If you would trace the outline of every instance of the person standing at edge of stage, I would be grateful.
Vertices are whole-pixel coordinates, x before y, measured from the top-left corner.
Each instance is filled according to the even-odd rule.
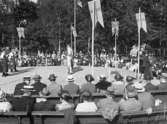
[[[71,45],[67,45],[67,62],[68,74],[72,74],[73,73],[72,69],[73,71],[73,51],[71,47],[69,46]]]

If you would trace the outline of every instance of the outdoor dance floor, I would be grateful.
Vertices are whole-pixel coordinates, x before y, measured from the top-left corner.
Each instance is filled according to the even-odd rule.
[[[18,70],[18,72],[14,72],[14,73],[9,72],[9,76],[5,77],[1,77],[0,75],[0,88],[4,90],[5,92],[9,93],[13,93],[14,91],[15,85],[21,82],[22,82],[23,77],[28,76],[32,77],[33,75],[37,74],[41,75],[42,78],[41,81],[42,82],[49,85],[48,76],[53,73],[57,76],[57,83],[61,84],[63,85],[67,83],[67,70],[66,66],[40,66],[38,67],[21,67],[17,68]],[[87,74],[92,74],[91,67],[86,66],[82,66],[82,67],[74,69],[74,74],[73,74],[76,84],[80,85],[84,83],[85,83],[85,78],[83,77]],[[110,68],[98,67],[94,67],[94,72],[95,84],[98,80],[98,76],[103,75],[107,76],[107,79],[110,80],[109,78],[113,78],[109,76],[109,72],[115,70],[114,68]],[[134,73],[130,72],[126,70],[117,69],[122,75],[127,76],[125,75],[130,75],[134,76]]]

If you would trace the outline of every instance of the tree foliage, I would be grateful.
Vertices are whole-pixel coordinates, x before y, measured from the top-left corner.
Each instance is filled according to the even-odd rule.
[[[115,18],[120,22],[119,30],[118,45],[120,49],[130,48],[133,44],[137,43],[138,36],[137,31],[137,25],[135,15],[138,11],[139,7],[140,7],[142,11],[146,13],[146,17],[148,33],[145,33],[142,29],[141,34],[141,42],[145,42],[149,43],[152,47],[163,46],[166,44],[167,34],[167,1],[165,0],[101,0],[102,11],[104,20],[105,28],[102,28],[99,23],[96,25],[95,36],[95,48],[100,48],[104,47],[107,49],[111,49],[114,45],[114,36],[112,36],[111,27],[111,23]],[[61,45],[65,47],[66,43],[70,43],[71,38],[70,27],[73,22],[73,0],[41,0],[41,4],[38,6],[36,6],[31,3],[24,3],[20,4],[20,6],[15,9],[15,14],[16,20],[20,19],[20,14],[22,18],[26,18],[29,22],[27,26],[26,25],[27,30],[26,34],[28,38],[32,43],[32,45],[41,49],[46,48],[58,48],[58,44],[59,38],[61,41]],[[86,50],[88,43],[88,39],[91,39],[91,28],[92,24],[88,7],[88,1],[83,1],[83,7],[81,8],[77,6],[77,31],[78,35],[77,40],[77,50]]]

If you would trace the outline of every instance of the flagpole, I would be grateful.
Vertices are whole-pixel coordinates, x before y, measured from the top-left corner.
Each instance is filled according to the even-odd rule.
[[[139,68],[140,70],[140,39],[141,41],[140,34],[140,29],[141,27],[138,27],[138,69],[137,78],[139,79],[140,72]],[[140,24],[139,25],[141,26],[141,11],[139,7],[139,22]]]
[[[116,61],[117,55],[117,40],[116,29],[115,30],[115,61]],[[115,69],[116,67],[116,62],[115,63]],[[116,19],[115,17],[115,21],[116,23]]]
[[[94,37],[95,29],[94,31],[95,27],[95,1],[93,0],[93,14],[92,27],[92,75],[94,75]]]
[[[73,50],[73,40],[72,42],[73,38],[72,34],[73,36],[72,31],[72,24],[70,25],[70,29],[71,33],[70,31],[71,35],[71,47]]]
[[[74,0],[74,30],[76,30],[76,0]],[[74,55],[76,55],[76,36],[74,36]]]

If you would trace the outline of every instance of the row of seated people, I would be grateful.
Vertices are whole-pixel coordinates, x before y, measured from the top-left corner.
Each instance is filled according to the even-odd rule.
[[[14,93],[14,95],[23,95],[23,88],[26,87],[32,89],[32,95],[38,95],[40,91],[42,91],[43,88],[47,88],[48,93],[49,91],[50,96],[58,96],[63,90],[67,91],[71,94],[80,94],[78,93],[85,91],[83,90],[87,90],[92,93],[102,93],[106,91],[108,87],[114,89],[114,93],[120,95],[118,94],[123,95],[126,85],[129,84],[142,85],[147,90],[145,91],[158,90],[167,90],[167,75],[166,73],[162,73],[162,74],[159,78],[155,77],[151,80],[142,80],[144,79],[138,80],[131,76],[128,76],[125,78],[117,72],[111,72],[111,81],[107,81],[105,76],[103,75],[102,74],[99,78],[99,80],[96,84],[92,82],[94,82],[94,78],[91,74],[87,74],[85,77],[86,80],[85,83],[80,86],[76,83],[72,75],[69,75],[67,78],[68,83],[67,84],[63,86],[57,83],[56,80],[57,76],[53,75],[55,74],[50,74],[48,80],[49,78],[50,83],[51,84],[47,85],[41,82],[41,77],[40,75],[36,75],[32,77],[32,80],[33,78],[34,82],[30,83],[31,77],[25,77],[23,78],[23,82],[16,85]]]
[[[43,98],[41,99],[36,100],[35,98],[31,97],[33,91],[31,88],[27,87],[23,87],[22,92],[23,90],[23,96],[19,98],[11,98],[10,100],[6,99],[3,91],[0,92],[0,96],[1,100],[0,104],[0,112],[4,112],[12,110],[17,111],[25,111],[27,110],[28,112],[35,111],[60,111],[71,108],[77,112],[97,112],[97,111],[101,112],[103,117],[111,121],[122,111],[127,112],[141,111],[141,110],[145,111],[149,114],[151,114],[154,109],[157,110],[157,108],[160,109],[164,109],[164,105],[162,104],[160,100],[156,100],[150,93],[146,91],[144,86],[140,84],[130,83],[125,86],[124,93],[123,91],[124,97],[119,101],[115,101],[114,96],[115,98],[115,91],[113,87],[108,87],[106,91],[102,93],[106,94],[106,98],[99,100],[97,103],[91,100],[92,93],[88,90],[84,90],[84,91],[80,93],[81,100],[80,103],[76,104],[72,103],[72,98],[69,92],[65,90],[61,92],[60,98],[60,103],[52,103]],[[43,88],[39,93],[39,95],[44,96],[42,95],[47,96],[48,94],[47,88]]]

